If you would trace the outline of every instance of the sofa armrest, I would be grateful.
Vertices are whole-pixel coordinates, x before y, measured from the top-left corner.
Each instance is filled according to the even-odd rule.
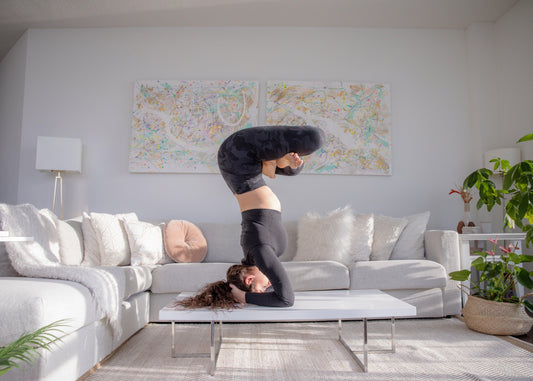
[[[460,270],[460,250],[458,233],[454,231],[444,230],[429,230],[425,232],[425,253],[426,259],[434,261],[444,266],[447,274],[453,271]]]

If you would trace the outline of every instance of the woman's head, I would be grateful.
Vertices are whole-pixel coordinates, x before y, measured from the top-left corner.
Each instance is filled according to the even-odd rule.
[[[256,266],[234,265],[227,269],[226,281],[219,281],[207,285],[196,295],[178,302],[176,304],[183,307],[190,308],[202,308],[206,307],[210,309],[222,308],[227,309],[238,307],[239,303],[234,299],[229,284],[233,284],[238,288],[246,292],[264,292],[270,285],[268,278],[258,270]]]

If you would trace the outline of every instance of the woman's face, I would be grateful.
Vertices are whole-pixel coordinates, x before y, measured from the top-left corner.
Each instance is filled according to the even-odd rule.
[[[255,292],[262,293],[266,291],[271,285],[271,284],[268,278],[255,266],[254,266],[249,269],[249,275],[253,275],[254,277],[251,284],[252,286],[252,291]]]

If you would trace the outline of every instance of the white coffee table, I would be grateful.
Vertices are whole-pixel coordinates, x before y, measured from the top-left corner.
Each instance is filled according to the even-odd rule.
[[[211,357],[210,375],[214,374],[222,340],[222,322],[283,322],[316,321],[338,321],[339,340],[364,372],[368,372],[368,353],[386,353],[395,352],[395,317],[416,317],[416,308],[411,305],[378,290],[335,290],[333,291],[318,291],[296,292],[294,306],[286,308],[263,307],[254,305],[247,305],[242,309],[212,311],[204,308],[200,309],[177,309],[172,307],[174,301],[159,311],[159,320],[171,321],[171,349],[172,357]],[[210,353],[192,353],[175,354],[175,322],[209,322],[211,326],[211,340]],[[384,350],[369,350],[367,344],[367,319],[391,319],[391,348]],[[363,336],[363,361],[360,360],[356,353],[344,340],[342,336],[342,320],[362,320],[364,329]],[[218,344],[215,343],[215,322],[219,322],[219,337]],[[180,293],[176,299],[179,300],[193,295],[193,293]]]

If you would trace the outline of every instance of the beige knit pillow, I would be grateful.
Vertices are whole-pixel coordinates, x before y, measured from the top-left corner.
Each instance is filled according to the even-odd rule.
[[[175,261],[181,263],[202,262],[207,253],[207,242],[202,232],[197,226],[190,222],[182,220],[171,220],[166,225],[163,231],[164,246],[166,254]]]

